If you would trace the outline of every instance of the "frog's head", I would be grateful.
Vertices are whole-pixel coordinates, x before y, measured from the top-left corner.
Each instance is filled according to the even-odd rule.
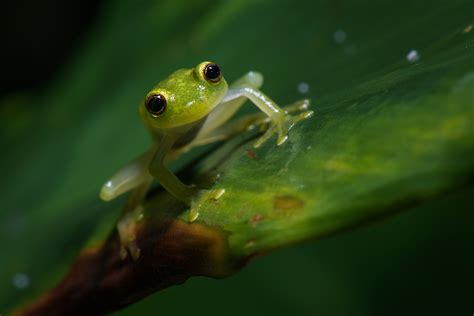
[[[167,129],[177,127],[195,122],[206,116],[209,112],[217,106],[226,94],[228,88],[225,80],[218,65],[214,63],[206,61],[199,64],[195,67],[190,69],[181,69],[175,72],[166,79],[157,84],[146,96],[144,100],[139,107],[140,114],[146,125],[152,129]]]

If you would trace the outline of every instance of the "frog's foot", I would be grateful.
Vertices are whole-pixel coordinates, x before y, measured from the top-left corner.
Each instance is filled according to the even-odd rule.
[[[249,131],[257,128],[262,132],[264,132],[269,129],[271,121],[270,117],[259,114],[258,117],[252,118],[254,119],[249,119],[243,130]],[[310,99],[301,99],[282,108],[288,114],[292,114],[296,112],[300,112],[304,111],[307,112],[310,106]]]
[[[121,218],[117,224],[117,229],[121,245],[120,248],[120,258],[125,259],[129,253],[133,260],[137,260],[140,255],[140,250],[136,243],[136,235],[137,225],[142,216],[138,215],[138,218],[136,213],[142,214],[142,209],[140,205],[136,210],[127,213]]]
[[[267,141],[274,135],[272,134],[277,134],[277,144],[278,146],[284,143],[288,138],[288,134],[292,127],[297,123],[312,116],[314,112],[312,111],[305,111],[293,116],[292,116],[286,112],[282,114],[275,118],[272,118],[268,128],[263,135],[257,141],[254,145],[254,148],[258,148]]]
[[[295,102],[285,106],[283,108],[286,112],[290,114],[300,111],[306,111],[309,109],[310,105],[310,99],[302,99]]]
[[[215,201],[219,199],[225,192],[225,189],[221,188],[222,189],[205,190],[201,190],[192,198],[190,212],[189,210],[188,220],[190,223],[194,221],[199,217],[199,213],[200,209],[206,202],[211,201]]]

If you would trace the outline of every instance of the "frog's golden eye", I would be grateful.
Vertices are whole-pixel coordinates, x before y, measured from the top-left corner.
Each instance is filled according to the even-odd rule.
[[[208,81],[213,82],[211,83],[216,83],[220,80],[222,76],[221,73],[220,68],[217,64],[213,63],[210,63],[206,65],[203,70],[204,78]]]
[[[152,94],[146,99],[145,104],[146,108],[151,115],[156,117],[163,113],[166,110],[167,104],[166,98],[161,94]]]

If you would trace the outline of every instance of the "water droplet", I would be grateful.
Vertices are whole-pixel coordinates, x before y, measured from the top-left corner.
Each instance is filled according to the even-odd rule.
[[[26,274],[22,273],[18,273],[13,276],[12,282],[15,287],[19,289],[24,289],[28,287],[30,282],[29,278]]]
[[[337,44],[341,44],[346,41],[347,36],[346,32],[342,30],[338,30],[333,34],[334,40]]]
[[[407,54],[406,58],[408,62],[413,63],[417,62],[420,58],[419,54],[416,50],[412,50]]]
[[[308,93],[309,91],[309,84],[305,82],[300,82],[297,87],[298,91],[303,94]]]
[[[310,145],[305,148],[308,150],[309,150],[313,147]]]

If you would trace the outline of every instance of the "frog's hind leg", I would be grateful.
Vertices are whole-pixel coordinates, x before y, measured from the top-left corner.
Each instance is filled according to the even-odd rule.
[[[129,163],[116,172],[103,186],[100,193],[100,197],[105,201],[109,201],[126,192],[131,191],[124,205],[121,216],[117,224],[117,229],[121,245],[120,254],[122,258],[126,258],[128,252],[134,260],[138,259],[140,251],[135,242],[136,237],[135,233],[136,229],[137,217],[139,217],[141,212],[140,205],[144,198],[153,179],[148,170],[148,167],[155,150],[152,149]]]
[[[146,152],[117,171],[102,187],[100,193],[101,200],[109,201],[139,186],[143,183],[152,178],[148,170],[149,163],[155,151],[154,147],[152,150]]]
[[[117,230],[121,244],[120,251],[120,255],[122,259],[126,258],[128,252],[135,261],[140,257],[140,249],[136,243],[136,235],[137,223],[143,215],[143,210],[141,204],[144,199],[153,179],[150,177],[143,182],[131,191],[124,206],[121,217],[117,223]]]

